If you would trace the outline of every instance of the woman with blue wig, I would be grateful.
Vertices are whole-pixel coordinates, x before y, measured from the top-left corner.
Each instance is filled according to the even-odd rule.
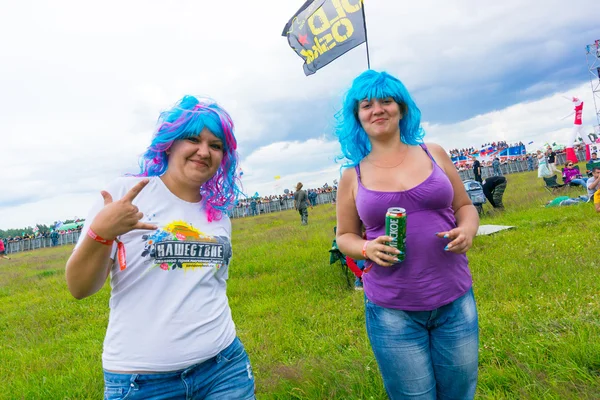
[[[479,224],[478,215],[467,194],[455,167],[442,147],[432,143],[423,143],[424,132],[421,126],[421,114],[404,85],[396,78],[386,73],[369,70],[357,77],[345,97],[342,108],[337,115],[337,132],[343,156],[347,161],[338,187],[337,204],[337,244],[342,252],[352,258],[366,260],[363,276],[367,333],[381,372],[386,390],[390,399],[470,399],[474,397],[477,380],[478,348],[478,318],[466,253],[471,246]],[[399,261],[400,250],[387,245],[393,239],[386,235],[386,211],[394,206],[406,209],[406,234],[404,259]],[[361,234],[361,224],[366,228],[366,241]]]
[[[110,313],[102,357],[105,382],[105,399],[150,399],[183,398],[206,399],[254,399],[254,379],[248,355],[237,336],[226,294],[226,283],[231,255],[231,223],[227,214],[236,201],[240,186],[235,173],[238,164],[233,122],[228,113],[213,101],[187,96],[161,114],[151,144],[140,159],[140,174],[119,178],[110,183],[90,212],[74,251],[66,265],[66,278],[69,290],[79,300],[100,291],[109,275],[111,284]]]

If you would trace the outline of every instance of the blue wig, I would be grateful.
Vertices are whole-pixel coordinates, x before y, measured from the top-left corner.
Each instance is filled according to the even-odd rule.
[[[351,87],[345,95],[342,108],[336,115],[336,135],[341,145],[342,153],[338,160],[346,159],[350,161],[345,166],[356,166],[371,150],[371,144],[358,118],[358,107],[360,102],[364,100],[391,98],[399,105],[403,116],[399,123],[400,131],[400,138],[403,143],[410,145],[417,145],[423,142],[425,133],[421,126],[421,113],[401,81],[385,72],[377,72],[373,70],[367,70],[354,79]]]
[[[220,220],[224,212],[229,210],[235,205],[238,196],[241,192],[239,178],[236,173],[238,164],[237,143],[234,134],[234,125],[231,118],[227,112],[212,100],[200,100],[192,96],[185,96],[170,109],[161,113],[158,120],[157,127],[150,145],[140,159],[140,173],[135,176],[160,176],[166,172],[168,164],[167,150],[171,147],[174,141],[199,135],[205,127],[223,142],[223,158],[220,166],[214,176],[203,185],[200,190],[204,203],[207,208],[208,221]]]

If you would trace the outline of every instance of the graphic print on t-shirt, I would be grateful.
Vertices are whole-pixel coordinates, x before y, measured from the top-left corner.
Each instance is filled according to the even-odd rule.
[[[228,264],[232,254],[229,238],[225,236],[212,236],[205,234],[187,223],[182,221],[174,221],[160,229],[154,231],[152,235],[143,235],[142,238],[146,243],[141,257],[152,257],[153,267],[158,266],[165,271],[178,269],[213,268],[217,270]]]

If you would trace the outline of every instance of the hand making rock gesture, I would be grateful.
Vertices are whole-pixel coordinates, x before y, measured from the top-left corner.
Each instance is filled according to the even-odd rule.
[[[149,179],[143,179],[130,189],[120,200],[114,201],[110,193],[101,190],[101,194],[104,200],[104,206],[94,219],[91,225],[91,229],[100,236],[108,240],[112,240],[119,236],[136,229],[155,230],[158,226],[142,222],[143,214],[132,202],[148,183]]]

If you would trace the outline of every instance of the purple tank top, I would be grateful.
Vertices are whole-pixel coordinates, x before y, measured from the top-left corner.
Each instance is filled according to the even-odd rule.
[[[449,252],[443,250],[449,240],[436,237],[435,232],[449,231],[457,226],[452,207],[453,190],[451,183],[443,170],[437,165],[424,144],[420,145],[433,161],[433,171],[425,181],[413,188],[399,192],[384,192],[369,190],[362,185],[359,166],[355,167],[358,178],[358,190],[356,200],[356,205],[359,216],[365,226],[367,239],[371,240],[385,234],[385,215],[389,207],[403,207],[407,212],[406,256],[404,261],[388,268],[369,261],[365,264],[372,267],[363,277],[365,295],[372,302],[383,307],[412,311],[430,311],[450,303],[464,294],[470,289],[472,282],[466,255]]]

